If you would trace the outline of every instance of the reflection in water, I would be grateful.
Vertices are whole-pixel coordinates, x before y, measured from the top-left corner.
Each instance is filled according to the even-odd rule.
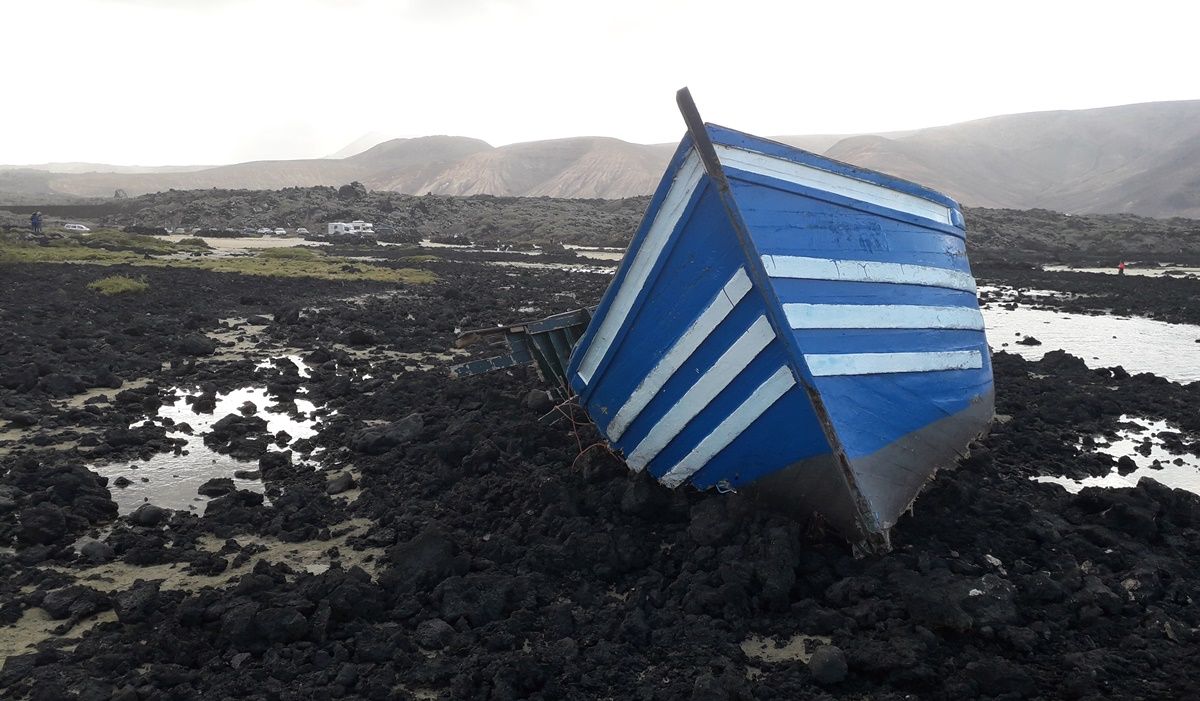
[[[1196,278],[1200,276],[1200,268],[1177,266],[1159,266],[1151,263],[1142,268],[1137,265],[1127,265],[1125,269],[1125,276],[1144,276],[1153,277],[1172,276]],[[1046,272],[1069,272],[1094,273],[1115,275],[1119,274],[1116,262],[1110,267],[1099,268],[1093,267],[1076,268],[1064,265],[1049,265],[1041,267]]]
[[[453,249],[464,252],[519,254],[529,256],[541,256],[546,252],[539,248],[532,249],[516,248],[487,248],[473,244],[460,244],[436,243],[427,239],[419,241],[420,247],[434,249]],[[574,253],[577,257],[600,261],[615,262],[621,261],[625,253],[624,249],[614,248],[582,246],[563,244],[563,248]],[[407,244],[388,244],[379,242],[383,245],[409,245]]]
[[[616,273],[616,266],[593,265],[576,263],[548,263],[517,261],[487,261],[487,264],[505,267],[532,269],[554,269],[563,270],[568,272],[602,274],[610,275]]]
[[[211,431],[212,425],[230,414],[244,414],[243,409],[267,422],[266,432],[273,436],[281,431],[287,434],[286,446],[317,434],[317,408],[311,401],[294,399],[295,413],[289,414],[290,406],[272,406],[271,398],[265,387],[245,387],[217,396],[213,413],[198,413],[185,397],[200,395],[198,391],[176,388],[178,397],[174,403],[162,405],[155,418],[134,424],[157,423],[169,418],[175,427],[186,422],[194,431],[190,434],[167,428],[168,437],[186,441],[182,454],[162,453],[131,463],[120,463],[88,466],[94,471],[108,478],[110,490],[121,514],[128,514],[147,501],[165,508],[196,511],[209,499],[198,494],[196,489],[212,478],[233,478],[236,488],[264,492],[262,479],[242,479],[233,477],[236,471],[257,471],[257,461],[240,460],[211,450],[203,443],[203,436]],[[114,486],[113,481],[122,476],[132,482],[124,488]],[[269,450],[283,450],[287,448],[272,443]]]
[[[1139,317],[1094,316],[1024,308],[1010,310],[988,305],[983,308],[989,343],[993,351],[1003,350],[1033,360],[1039,359],[1048,351],[1060,349],[1081,358],[1092,368],[1122,366],[1130,373],[1149,372],[1177,382],[1190,382],[1200,379],[1200,326],[1168,323]],[[1042,344],[1035,346],[1018,345],[1014,343],[1027,335],[1035,337]]]
[[[596,260],[619,261],[624,257],[625,249],[618,248],[593,247],[564,244],[563,247],[568,250],[575,252],[577,256]]]
[[[1130,425],[1119,430],[1116,439],[1110,442],[1102,435],[1094,436],[1095,452],[1118,458],[1128,456],[1138,467],[1127,475],[1121,475],[1116,469],[1107,475],[1076,480],[1064,477],[1041,476],[1033,478],[1035,481],[1058,484],[1074,494],[1086,487],[1133,487],[1143,477],[1149,477],[1169,487],[1181,489],[1200,494],[1200,457],[1193,454],[1174,454],[1167,451],[1161,433],[1179,431],[1165,421],[1140,418],[1123,415],[1119,421]]]
[[[308,366],[300,355],[296,354],[287,354],[289,355],[278,356],[274,358],[268,358],[261,361],[256,364],[256,369],[264,369],[268,370],[275,367],[275,361],[281,359],[286,359],[296,366],[300,378],[305,379],[310,378],[311,372]]]

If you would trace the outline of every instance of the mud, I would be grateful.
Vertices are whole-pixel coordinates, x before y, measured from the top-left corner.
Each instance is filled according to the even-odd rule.
[[[421,263],[441,276],[437,285],[396,291],[379,286],[240,278],[193,271],[146,271],[152,292],[141,298],[88,299],[83,285],[112,271],[72,265],[7,269],[0,285],[0,431],[22,431],[0,463],[0,634],[5,640],[0,697],[33,699],[608,698],[662,699],[853,698],[1195,698],[1200,682],[1194,662],[1200,631],[1200,496],[1143,479],[1132,488],[1068,490],[1032,479],[1040,476],[1093,477],[1111,473],[1119,459],[1089,447],[1098,434],[1115,439],[1129,415],[1169,423],[1175,431],[1158,449],[1195,453],[1200,437],[1200,383],[1185,385],[1119,368],[1095,369],[1059,351],[1034,362],[1001,352],[995,356],[998,422],[957,469],[939,474],[896,528],[890,555],[856,559],[848,546],[820,527],[752,509],[739,496],[667,491],[628,472],[585,426],[543,423],[522,401],[537,381],[531,369],[451,381],[445,369],[461,357],[446,354],[458,330],[520,320],[522,307],[558,311],[596,303],[608,277],[443,260]],[[213,499],[203,514],[148,509],[119,517],[111,486],[84,465],[172,453],[179,445],[161,423],[133,428],[193,387],[201,398],[259,385],[283,408],[300,398],[326,408],[314,435],[269,452],[266,428],[236,420],[204,445],[257,460],[265,495],[238,489]],[[1138,279],[1153,288],[1130,290],[1122,278],[1013,269],[985,272],[1008,286],[1087,293],[1038,303],[1091,313],[1116,308],[1164,320],[1195,323],[1197,281]],[[70,397],[99,387],[107,397],[71,406]]]

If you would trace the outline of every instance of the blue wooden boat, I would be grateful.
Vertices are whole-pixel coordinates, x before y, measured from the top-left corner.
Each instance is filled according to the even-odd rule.
[[[993,378],[983,322],[966,253],[964,220],[957,202],[926,187],[729,129],[702,123],[685,88],[678,98],[690,131],[679,146],[614,279],[572,353],[566,373],[568,383],[605,438],[635,472],[645,470],[665,486],[746,490],[795,512],[817,514],[854,541],[887,548],[889,530],[937,469],[951,465],[988,426],[993,416]]]

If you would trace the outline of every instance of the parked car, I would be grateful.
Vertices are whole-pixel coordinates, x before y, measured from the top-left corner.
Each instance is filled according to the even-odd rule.
[[[273,232],[270,228],[262,227],[257,230],[256,234],[265,235],[269,235]]]
[[[65,224],[63,228],[68,231],[79,232],[89,232],[90,228],[84,225],[76,223],[69,223]]]
[[[287,234],[286,230],[283,228],[275,228],[273,232],[275,235],[280,236],[286,236]]]
[[[305,227],[301,227],[296,229],[295,233],[298,235],[309,235],[310,232]]]
[[[176,228],[175,228],[173,233],[176,234],[185,234],[188,232],[182,227],[178,227]]]

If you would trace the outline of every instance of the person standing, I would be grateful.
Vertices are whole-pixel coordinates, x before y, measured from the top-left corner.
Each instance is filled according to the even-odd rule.
[[[42,215],[39,211],[35,211],[31,216],[31,227],[34,235],[39,235],[42,233]]]
[[[1125,272],[1125,262],[1121,261],[1118,266],[1118,273],[1120,276],[1124,276]]]

